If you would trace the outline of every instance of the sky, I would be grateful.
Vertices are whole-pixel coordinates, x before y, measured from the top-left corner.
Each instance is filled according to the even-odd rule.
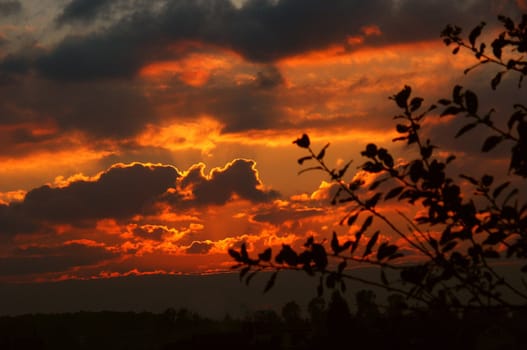
[[[412,151],[391,141],[396,135],[392,118],[398,111],[390,97],[409,84],[428,104],[447,96],[456,83],[477,91],[485,108],[489,100],[505,116],[513,102],[525,97],[514,76],[505,76],[497,92],[490,91],[489,68],[463,75],[463,70],[475,62],[468,54],[452,55],[438,35],[446,24],[456,24],[468,31],[483,20],[489,24],[484,35],[495,33],[498,13],[516,17],[527,10],[526,0],[467,0],[461,1],[413,0],[0,0],[0,283],[38,282],[159,274],[209,274],[229,271],[232,261],[226,250],[245,242],[253,254],[269,246],[278,249],[282,244],[301,245],[307,237],[328,238],[334,230],[344,236],[354,229],[337,225],[346,208],[329,206],[332,187],[322,173],[297,174],[301,168],[296,160],[306,154],[291,142],[304,133],[309,134],[316,149],[330,141],[326,162],[335,168],[354,158],[349,177],[359,176],[360,152],[370,141],[389,148],[399,160],[412,155]],[[462,124],[455,118],[434,118],[422,131],[439,145],[441,154],[455,154],[463,160],[453,167],[492,172],[499,177],[507,174],[506,149],[482,157],[478,153],[485,132],[475,132],[457,141],[451,136]],[[380,207],[386,213],[395,214],[396,204]],[[383,231],[382,240],[395,239]]]

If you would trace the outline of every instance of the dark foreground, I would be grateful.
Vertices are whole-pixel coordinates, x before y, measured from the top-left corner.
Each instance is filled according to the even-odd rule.
[[[322,349],[342,347],[364,349],[446,349],[450,348],[473,349],[527,349],[527,314],[526,310],[506,311],[468,311],[461,315],[438,310],[429,310],[425,312],[409,311],[401,298],[391,298],[389,304],[382,308],[372,302],[371,294],[366,291],[357,295],[355,311],[351,312],[346,301],[338,295],[333,295],[328,301],[317,297],[309,303],[307,312],[303,312],[295,302],[286,303],[280,311],[266,310],[255,311],[240,318],[232,318],[227,315],[223,320],[211,320],[184,309],[168,309],[161,313],[141,312],[86,312],[24,315],[11,317],[0,317],[0,350],[18,349],[192,349]]]

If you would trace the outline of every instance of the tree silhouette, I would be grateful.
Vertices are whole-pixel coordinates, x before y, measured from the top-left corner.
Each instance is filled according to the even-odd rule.
[[[357,174],[347,181],[351,161],[339,169],[331,169],[324,160],[330,143],[315,152],[307,133],[292,142],[308,153],[297,161],[303,168],[298,174],[308,171],[321,171],[327,174],[337,189],[331,205],[348,205],[347,215],[339,223],[353,230],[354,239],[342,241],[335,231],[329,240],[317,241],[312,237],[308,238],[301,252],[286,244],[274,256],[271,247],[251,258],[244,243],[239,249],[228,249],[247,284],[255,273],[268,270],[273,271],[264,291],[273,287],[278,273],[282,270],[301,270],[312,276],[319,275],[318,296],[322,295],[325,289],[346,289],[346,281],[359,281],[403,296],[412,303],[411,307],[468,313],[472,310],[517,309],[527,305],[527,284],[522,280],[522,285],[516,284],[497,268],[496,261],[505,261],[516,268],[517,275],[527,272],[527,204],[520,191],[526,189],[527,169],[527,107],[519,102],[513,105],[514,111],[510,117],[495,116],[495,110],[483,111],[476,93],[458,85],[453,88],[451,96],[425,107],[423,98],[412,95],[412,87],[406,86],[391,98],[401,111],[394,118],[398,135],[392,142],[402,142],[415,151],[416,157],[397,163],[389,150],[372,143],[366,145],[361,154],[365,159],[359,168],[361,172],[375,177],[375,181],[368,184]],[[477,64],[466,69],[465,74],[480,66],[493,65],[500,69],[489,82],[493,90],[498,89],[504,75],[518,75],[518,90],[527,72],[527,15],[523,15],[518,23],[504,16],[497,17],[504,29],[489,45],[478,41],[485,24],[477,25],[464,40],[461,28],[449,24],[440,35],[447,46],[454,46],[453,54],[466,49],[474,55]],[[492,134],[482,141],[481,153],[492,152],[499,143],[510,147],[508,180],[497,182],[491,174],[471,174],[469,169],[455,177],[449,176],[451,163],[456,161],[454,155],[445,155],[437,151],[441,147],[423,135],[422,126],[426,119],[448,116],[462,118],[468,122],[454,136],[458,138],[475,128],[485,128]],[[409,212],[399,211],[396,217],[387,216],[378,207],[380,203],[396,200],[412,209],[419,209],[419,216],[411,218]],[[352,264],[365,264],[379,267],[379,280],[363,279],[347,268]],[[400,299],[391,299],[393,313],[403,305]],[[414,260],[407,259],[404,250],[414,250]],[[364,306],[372,296],[364,294],[361,302]],[[402,240],[404,244],[390,242],[389,236]],[[378,224],[388,227],[386,231],[375,229]]]

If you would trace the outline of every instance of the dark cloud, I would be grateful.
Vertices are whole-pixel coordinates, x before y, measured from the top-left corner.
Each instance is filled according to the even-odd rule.
[[[238,159],[228,164],[224,169],[213,169],[209,177],[203,176],[203,171],[204,165],[194,166],[185,177],[181,179],[180,185],[184,188],[191,188],[193,195],[192,205],[204,205],[211,204],[220,205],[225,203],[231,199],[233,195],[254,202],[263,202],[271,200],[278,197],[278,192],[271,190],[266,190],[262,188],[262,184],[258,177],[257,171],[255,167],[255,162],[251,160]]]
[[[56,20],[58,24],[62,24],[70,22],[87,22],[93,20],[100,12],[104,10],[111,5],[112,1],[106,0],[72,0],[63,10]]]
[[[151,240],[160,241],[162,240],[163,235],[167,233],[167,229],[165,227],[159,226],[152,226],[149,225],[145,226],[139,226],[133,229],[133,234],[138,237]]]
[[[279,208],[273,207],[272,209],[263,211],[253,216],[253,220],[260,222],[265,222],[277,225],[281,224],[287,221],[298,221],[310,217],[324,215],[325,211],[323,209],[307,208],[298,209],[292,208]]]
[[[57,247],[30,247],[22,249],[18,249],[13,256],[5,257],[0,257],[0,276],[24,275],[66,271],[70,268],[95,264],[118,257],[118,254],[111,252],[103,247],[95,246],[90,246],[75,243]]]
[[[276,87],[284,84],[285,80],[278,68],[274,66],[269,66],[264,69],[258,72],[256,76],[256,83],[258,87],[266,89]]]
[[[4,16],[8,16],[20,13],[22,10],[22,6],[20,2],[16,0],[0,0],[0,17]]]
[[[428,39],[438,39],[440,31],[448,22],[472,26],[490,13],[491,4],[484,1],[446,2],[434,0],[410,0],[399,2],[397,7],[392,0],[337,0],[329,2],[322,0],[284,0],[280,1],[258,0],[249,1],[242,7],[238,9],[228,0],[193,1],[189,0],[168,1],[161,11],[154,11],[145,6],[137,8],[135,13],[102,30],[82,36],[73,35],[66,38],[50,51],[36,60],[36,68],[43,75],[51,79],[68,80],[81,80],[114,77],[132,77],[146,62],[167,57],[166,44],[186,40],[196,40],[234,50],[253,62],[271,63],[279,59],[312,50],[322,49],[336,43],[344,43],[348,36],[362,33],[363,26],[375,24],[381,29],[383,35],[371,37],[371,44],[406,42]],[[88,18],[107,5],[107,1],[85,1],[75,0],[66,7],[62,18]]]
[[[155,202],[156,198],[169,188],[174,187],[178,174],[175,168],[168,166],[147,166],[139,164],[129,166],[115,166],[104,173],[95,181],[78,181],[70,183],[67,187],[55,188],[44,186],[29,191],[22,202],[0,207],[0,225],[3,229],[2,234],[12,234],[42,231],[47,223],[87,223],[94,225],[94,220],[107,218],[124,219],[142,212]]]
[[[210,250],[214,245],[215,244],[204,242],[198,242],[194,241],[189,248],[186,249],[186,253],[191,254],[205,254],[209,252]]]
[[[104,138],[109,136],[124,137],[134,135],[143,129],[144,125],[156,121],[156,114],[152,105],[140,86],[123,82],[114,82],[110,84],[98,84],[94,82],[89,82],[70,84],[28,78],[27,80],[0,86],[0,123],[5,124],[32,123],[46,122],[53,119],[61,131],[81,130],[89,135]]]

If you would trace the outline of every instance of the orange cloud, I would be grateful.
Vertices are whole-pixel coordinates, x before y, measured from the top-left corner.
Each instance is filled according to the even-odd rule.
[[[164,61],[151,63],[141,69],[139,75],[144,78],[153,79],[164,79],[176,76],[187,85],[195,87],[200,87],[207,83],[213,73],[218,70],[224,70],[228,69],[233,65],[230,59],[217,55],[197,53],[193,53],[180,60]]]

